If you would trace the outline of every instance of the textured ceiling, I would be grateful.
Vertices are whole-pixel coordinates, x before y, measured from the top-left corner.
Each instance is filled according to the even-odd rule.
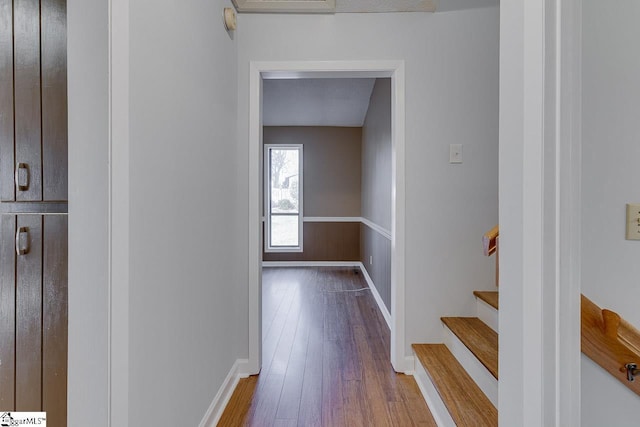
[[[368,109],[370,98],[375,81],[373,78],[327,78],[323,79],[307,79],[263,80],[263,125],[268,126],[337,126],[358,127],[362,126]]]

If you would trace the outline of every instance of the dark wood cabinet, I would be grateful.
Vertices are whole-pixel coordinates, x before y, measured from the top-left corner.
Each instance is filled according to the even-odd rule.
[[[0,384],[0,407],[4,410],[29,411],[47,411],[48,422],[53,426],[64,426],[66,421],[67,333],[67,215],[11,215],[5,214],[0,216],[0,343]]]
[[[67,158],[66,0],[0,0],[0,411],[46,411],[48,426],[66,426],[67,386],[67,273],[68,269]]]
[[[0,110],[0,201],[34,202],[67,200],[67,148],[66,53],[66,8],[64,0],[17,0],[13,1],[0,0]]]

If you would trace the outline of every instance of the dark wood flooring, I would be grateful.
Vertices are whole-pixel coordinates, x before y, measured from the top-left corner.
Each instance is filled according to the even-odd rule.
[[[393,371],[389,359],[389,330],[369,290],[354,291],[368,286],[357,269],[320,267],[316,268],[264,268],[263,273],[263,366],[260,375],[241,380],[232,397],[218,425],[227,426],[436,426],[435,422],[413,378]]]

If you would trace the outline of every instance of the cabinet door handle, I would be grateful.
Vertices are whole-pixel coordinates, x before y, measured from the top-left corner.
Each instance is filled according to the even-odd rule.
[[[29,231],[28,227],[21,227],[17,230],[15,239],[16,253],[18,255],[24,255],[28,253],[30,248],[29,235]]]
[[[28,164],[19,162],[21,163],[17,163],[15,171],[15,185],[19,191],[24,191],[28,190],[29,186],[29,169]]]

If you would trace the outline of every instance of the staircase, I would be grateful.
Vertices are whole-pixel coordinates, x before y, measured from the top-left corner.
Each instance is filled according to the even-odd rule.
[[[476,299],[478,317],[441,317],[443,328],[443,344],[412,344],[416,360],[415,378],[439,426],[498,426],[497,402],[498,398],[498,336],[497,332],[498,292],[478,291],[474,292]]]

